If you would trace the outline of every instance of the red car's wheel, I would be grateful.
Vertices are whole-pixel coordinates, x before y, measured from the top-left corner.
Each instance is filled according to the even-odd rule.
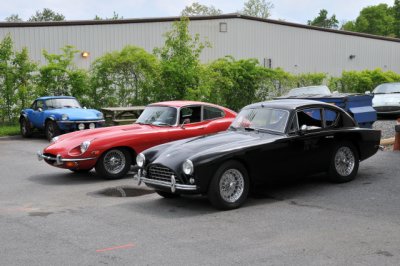
[[[113,148],[103,153],[103,154],[97,162],[95,168],[97,173],[102,176],[108,179],[116,179],[124,177],[130,169],[132,161],[131,155],[128,150],[121,148]]]

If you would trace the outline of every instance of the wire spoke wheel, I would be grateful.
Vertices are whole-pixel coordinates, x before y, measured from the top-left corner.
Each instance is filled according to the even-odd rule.
[[[121,150],[110,150],[104,157],[103,161],[105,170],[111,174],[118,174],[122,171],[123,171],[126,165],[126,158],[124,154]]]
[[[338,149],[335,155],[334,162],[335,168],[338,174],[342,176],[346,176],[350,175],[353,171],[355,164],[355,157],[352,151],[349,147],[343,146]]]
[[[244,178],[242,174],[239,170],[235,169],[229,169],[225,171],[221,177],[219,184],[220,194],[222,199],[227,202],[232,203],[236,202],[241,196],[243,194],[244,188]]]

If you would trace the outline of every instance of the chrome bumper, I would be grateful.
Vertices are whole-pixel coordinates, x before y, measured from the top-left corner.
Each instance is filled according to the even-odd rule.
[[[75,162],[91,160],[96,159],[96,157],[84,158],[78,158],[72,159],[62,158],[61,155],[58,154],[56,157],[52,157],[44,155],[41,151],[37,151],[37,157],[39,161],[43,160],[44,159],[51,161],[55,161],[56,164],[59,165],[63,164],[63,162]]]
[[[87,123],[103,123],[105,122],[104,118],[103,120],[81,120],[83,121],[79,120],[79,121],[64,120],[56,121],[59,123],[70,124]]]
[[[162,180],[149,179],[143,176],[142,175],[142,169],[138,169],[138,173],[136,176],[138,181],[138,185],[140,186],[142,182],[146,184],[161,186],[165,187],[170,188],[173,194],[176,190],[193,191],[197,190],[197,186],[196,185],[192,185],[178,184],[177,185],[175,177],[173,174],[171,177],[171,182],[161,181]]]

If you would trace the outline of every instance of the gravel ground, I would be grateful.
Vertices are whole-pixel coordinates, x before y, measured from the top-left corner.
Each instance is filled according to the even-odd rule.
[[[373,125],[373,129],[377,129],[382,131],[382,135],[381,138],[383,139],[390,138],[395,136],[395,132],[394,128],[396,124],[396,119],[395,118],[391,119],[380,119],[376,121]]]

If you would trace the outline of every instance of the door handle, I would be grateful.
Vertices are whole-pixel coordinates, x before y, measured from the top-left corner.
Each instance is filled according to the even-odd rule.
[[[333,139],[335,137],[332,135],[328,135],[330,136],[325,136],[326,139]]]

